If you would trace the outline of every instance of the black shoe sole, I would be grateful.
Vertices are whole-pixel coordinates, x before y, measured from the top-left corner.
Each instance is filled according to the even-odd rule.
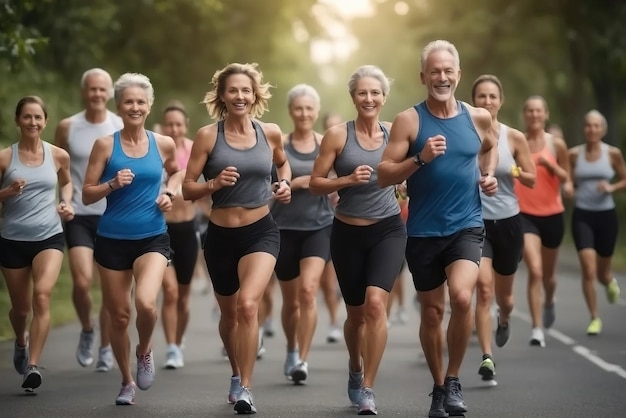
[[[238,401],[235,403],[234,410],[239,414],[254,414],[257,412],[251,408],[253,407],[248,403],[244,401]]]
[[[446,412],[442,410],[438,410],[434,411],[429,411],[429,413],[428,417],[431,418],[445,418],[449,417],[449,414]]]
[[[491,371],[489,368],[482,366],[484,367],[480,367],[478,373],[481,377],[482,375],[482,380],[493,380],[495,375],[495,372]]]
[[[291,380],[296,384],[300,384],[300,382],[304,382],[307,378],[307,374],[303,371],[297,370],[298,371],[294,371],[291,375]]]
[[[367,410],[363,411],[360,411],[356,414],[359,415],[366,415],[370,416],[377,415],[377,411]]]
[[[42,378],[40,374],[36,373],[32,373],[28,375],[27,376],[21,386],[22,388],[29,389],[34,389],[39,388],[42,382]]]

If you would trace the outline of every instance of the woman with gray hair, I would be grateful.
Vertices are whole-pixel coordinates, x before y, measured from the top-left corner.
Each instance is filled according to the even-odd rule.
[[[358,68],[349,79],[349,92],[357,112],[356,119],[332,127],[325,134],[311,175],[310,188],[312,193],[325,195],[337,191],[340,197],[335,213],[331,236],[331,254],[347,311],[347,317],[344,327],[344,336],[349,354],[348,396],[351,402],[357,405],[359,415],[373,415],[377,413],[373,390],[374,382],[387,341],[387,327],[386,308],[389,294],[402,267],[406,242],[406,228],[400,216],[400,208],[396,199],[394,186],[380,187],[377,181],[377,168],[388,141],[390,124],[378,120],[390,89],[390,82],[379,67],[368,65]],[[335,171],[337,177],[330,177],[331,170]]]
[[[314,162],[319,152],[322,136],[313,129],[319,115],[320,97],[314,88],[305,84],[298,84],[288,92],[288,110],[294,125],[294,130],[283,137],[285,152],[292,171],[292,196],[290,205],[273,205],[271,211],[280,231],[280,250],[275,269],[283,300],[281,315],[283,328],[287,341],[287,355],[284,365],[284,375],[296,384],[306,380],[308,375],[308,365],[307,360],[317,323],[317,310],[316,301],[321,277],[330,258],[330,236],[333,217],[333,209],[328,195],[315,195],[310,192],[309,185]]]
[[[170,255],[170,242],[163,213],[172,209],[172,199],[181,186],[182,176],[177,162],[175,144],[172,138],[145,130],[145,122],[154,101],[154,91],[149,79],[142,74],[125,73],[114,83],[114,97],[117,110],[123,122],[123,128],[112,135],[99,138],[94,144],[86,171],[82,196],[84,204],[89,205],[106,197],[107,205],[98,225],[94,253],[102,285],[103,301],[111,317],[111,345],[122,376],[122,386],[116,401],[116,405],[132,405],[134,401],[136,387],[146,391],[153,384],[155,371],[151,339],[157,319],[157,299]],[[130,366],[130,341],[128,330],[131,314],[131,292],[133,280],[139,342],[136,347],[137,367],[136,383],[132,376]],[[169,176],[165,190],[161,189],[163,172]]]

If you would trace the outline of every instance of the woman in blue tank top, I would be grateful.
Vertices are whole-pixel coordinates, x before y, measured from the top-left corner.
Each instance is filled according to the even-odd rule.
[[[9,315],[16,338],[14,348],[14,366],[17,372],[23,376],[22,387],[31,392],[42,384],[42,378],[38,366],[50,326],[50,297],[59,275],[63,259],[64,242],[61,220],[68,221],[74,217],[74,211],[71,205],[72,191],[69,168],[69,156],[66,151],[42,140],[41,135],[47,123],[47,110],[42,100],[35,96],[21,98],[16,107],[15,120],[21,133],[19,142],[0,150],[0,202],[2,206],[3,225],[0,234],[0,266],[6,282],[11,304]],[[32,310],[33,316],[27,338],[27,319]],[[56,203],[57,185],[60,189],[62,201]]]
[[[595,109],[586,114],[584,128],[585,143],[569,150],[570,167],[575,187],[574,206],[572,217],[572,232],[580,263],[583,282],[583,294],[591,319],[587,329],[587,335],[599,335],[602,330],[602,322],[599,316],[594,282],[598,280],[605,288],[609,303],[614,304],[619,300],[620,288],[616,279],[613,275],[611,264],[618,234],[618,218],[613,197],[613,193],[626,189],[626,168],[623,155],[619,148],[607,144],[602,140],[607,131],[607,122],[604,116]]]
[[[149,79],[142,74],[125,73],[114,83],[114,97],[118,112],[123,122],[123,128],[112,135],[100,138],[94,144],[86,172],[83,189],[83,204],[92,204],[106,197],[107,205],[98,225],[94,253],[101,279],[104,302],[111,317],[111,345],[122,376],[122,386],[116,401],[119,406],[133,404],[136,386],[145,391],[152,386],[155,371],[151,339],[157,319],[157,299],[170,255],[170,242],[163,213],[171,210],[175,191],[180,188],[182,177],[176,158],[174,139],[145,130],[145,122],[154,100],[154,91]],[[130,341],[128,333],[131,306],[130,301],[133,279],[139,341],[135,349],[137,360],[136,383],[130,371]],[[162,191],[162,180],[164,172],[168,177],[166,188]]]
[[[378,67],[367,65],[358,68],[351,76],[348,85],[350,94],[357,112],[356,119],[333,127],[326,132],[311,175],[310,190],[316,194],[339,193],[339,202],[336,208],[331,238],[331,254],[347,311],[344,335],[350,358],[349,363],[348,395],[351,402],[358,406],[359,414],[377,414],[373,386],[386,344],[387,336],[386,308],[390,292],[403,264],[406,239],[406,229],[400,217],[400,209],[396,199],[394,186],[380,187],[377,182],[377,167],[388,141],[389,123],[379,122],[379,116],[390,89],[389,80]],[[337,177],[329,176],[333,169]]]
[[[273,273],[280,246],[279,230],[270,213],[269,202],[274,198],[279,203],[288,204],[291,197],[291,170],[284,151],[281,131],[278,125],[260,122],[252,118],[260,117],[266,109],[270,97],[269,84],[264,83],[256,64],[232,63],[215,73],[212,80],[214,88],[205,95],[205,102],[210,116],[219,122],[202,127],[196,134],[183,185],[184,199],[197,200],[211,196],[213,203],[204,248],[205,259],[221,314],[219,330],[232,370],[228,400],[239,414],[255,413],[256,409],[250,389],[259,336],[258,314],[260,301]],[[272,164],[276,166],[279,181],[271,185]],[[207,182],[197,182],[201,174]]]

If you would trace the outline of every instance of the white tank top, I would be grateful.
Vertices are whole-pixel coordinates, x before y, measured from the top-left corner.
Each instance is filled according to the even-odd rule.
[[[70,156],[70,172],[73,185],[73,192],[72,205],[76,215],[102,215],[106,207],[106,199],[102,199],[95,203],[87,206],[82,203],[82,188],[90,154],[96,139],[112,134],[123,127],[122,119],[110,111],[107,111],[107,116],[104,122],[97,124],[93,124],[85,119],[85,110],[72,116],[69,128],[68,137],[68,152]]]
[[[498,142],[498,163],[494,175],[498,182],[498,188],[496,194],[492,196],[488,196],[481,192],[480,194],[483,214],[483,218],[487,220],[499,220],[513,217],[519,213],[519,207],[517,198],[514,191],[514,179],[511,173],[511,169],[516,164],[513,156],[510,150],[508,138],[508,128],[505,124],[500,124],[500,132]]]

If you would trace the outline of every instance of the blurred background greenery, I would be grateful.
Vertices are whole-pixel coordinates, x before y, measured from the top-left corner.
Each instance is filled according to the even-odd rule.
[[[610,122],[606,141],[623,148],[626,116],[626,3],[608,0],[526,0],[517,2],[491,0],[187,0],[0,0],[0,146],[16,141],[13,109],[20,96],[39,94],[48,105],[49,124],[44,137],[51,141],[57,121],[80,110],[79,81],[85,69],[102,66],[115,78],[125,72],[140,72],[149,76],[155,87],[156,98],[149,124],[158,123],[161,110],[174,98],[185,104],[191,117],[190,134],[210,121],[201,102],[214,72],[230,62],[258,62],[266,79],[274,86],[273,97],[264,120],[278,123],[286,133],[292,128],[286,110],[286,92],[295,84],[305,82],[317,88],[322,98],[322,113],[334,112],[346,119],[354,114],[346,83],[351,72],[361,64],[378,64],[394,82],[381,118],[391,121],[395,114],[425,97],[419,81],[419,56],[424,44],[435,39],[448,39],[459,48],[463,75],[456,97],[469,102],[469,91],[474,78],[485,73],[496,74],[503,82],[506,98],[500,120],[521,128],[521,108],[526,97],[537,94],[544,96],[550,105],[551,121],[561,126],[569,146],[582,142],[582,115],[591,108],[598,108]],[[624,271],[625,243],[621,240],[615,265]],[[622,225],[626,218],[626,199],[617,197]],[[57,298],[69,303],[68,286],[59,285]],[[6,318],[6,292],[0,292],[0,317]],[[64,272],[59,282],[69,280]]]

